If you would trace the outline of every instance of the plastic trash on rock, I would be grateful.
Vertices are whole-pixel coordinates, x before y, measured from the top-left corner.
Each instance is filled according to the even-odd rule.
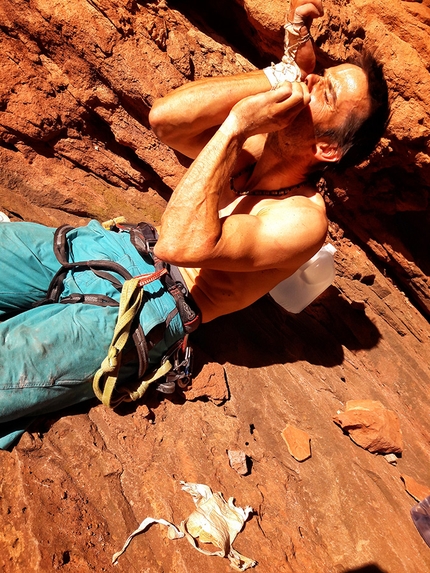
[[[221,493],[213,493],[209,487],[203,484],[181,482],[183,490],[189,493],[192,497],[197,509],[177,527],[173,524],[162,519],[146,518],[141,524],[138,529],[131,534],[120,551],[114,555],[112,560],[114,564],[126,549],[134,536],[142,532],[153,523],[159,523],[169,527],[169,538],[174,539],[184,537],[201,553],[211,556],[227,557],[232,568],[239,571],[244,571],[249,568],[255,566],[257,562],[242,555],[233,549],[232,545],[236,537],[241,530],[252,511],[251,507],[242,508],[234,505],[234,498],[229,498],[227,502]],[[216,551],[207,551],[198,546],[198,542],[203,544],[210,543],[219,550]]]
[[[411,509],[411,515],[413,522],[424,541],[430,548],[430,496],[429,496],[416,505]]]
[[[242,508],[234,506],[234,498],[230,497],[227,503],[221,493],[213,493],[207,485],[181,482],[184,490],[188,492],[193,498],[196,509],[186,520],[181,523],[180,528],[184,533],[190,543],[199,551],[207,555],[215,555],[229,558],[231,567],[237,570],[243,571],[256,565],[256,562],[240,554],[233,549],[232,545],[237,535],[242,529],[246,520],[253,511],[251,507]],[[202,543],[210,543],[219,548],[216,552],[207,551],[197,546],[197,539]]]

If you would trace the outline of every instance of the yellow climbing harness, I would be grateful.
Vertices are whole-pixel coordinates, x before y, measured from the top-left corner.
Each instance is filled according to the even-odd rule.
[[[157,390],[166,394],[174,392],[177,384],[181,389],[190,383],[192,372],[192,349],[188,344],[188,335],[200,325],[201,315],[195,306],[178,270],[158,259],[152,251],[158,237],[156,229],[145,221],[135,225],[122,222],[122,216],[103,223],[102,227],[117,233],[127,233],[132,246],[143,259],[148,258],[148,263],[140,267],[152,269],[148,273],[133,277],[123,265],[111,259],[69,261],[68,233],[76,230],[64,224],[55,231],[53,248],[60,267],[49,285],[45,299],[37,304],[60,303],[78,303],[105,306],[118,306],[118,317],[107,355],[93,378],[93,389],[96,396],[107,406],[113,408],[123,401],[134,401],[142,397],[149,385],[163,377],[165,381],[157,383]],[[115,289],[121,292],[120,300],[104,294],[73,292],[67,296],[62,296],[65,280],[69,272],[79,272],[88,269],[101,278],[111,282]],[[163,288],[159,289],[162,296],[166,295],[173,298],[176,307],[172,309],[170,304],[163,306],[164,320],[148,331],[144,332],[145,304],[152,305],[151,294],[144,292],[144,286],[161,279]],[[126,382],[126,365],[134,367],[137,359],[138,365],[131,388],[127,388],[131,374],[129,368]],[[150,352],[160,344],[156,352],[161,367],[154,369],[151,363]],[[164,327],[171,342],[169,348],[163,338],[162,329],[157,326]],[[177,325],[172,327],[175,342],[171,340],[169,326],[173,321]],[[182,326],[182,337],[178,325],[177,314]]]
[[[172,368],[171,362],[167,360],[154,372],[150,373],[143,378],[138,388],[133,391],[125,387],[114,397],[119,372],[121,365],[122,353],[129,339],[133,321],[141,308],[144,297],[144,285],[163,276],[167,271],[163,269],[147,275],[141,275],[125,281],[122,288],[119,307],[118,317],[113,336],[107,355],[93,379],[93,389],[96,396],[104,405],[112,408],[124,401],[134,401],[142,397],[150,384],[168,373]]]

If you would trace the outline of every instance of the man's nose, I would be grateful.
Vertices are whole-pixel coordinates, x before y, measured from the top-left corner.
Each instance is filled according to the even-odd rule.
[[[312,92],[313,87],[317,84],[321,77],[316,74],[309,74],[304,80],[307,86],[310,93]]]

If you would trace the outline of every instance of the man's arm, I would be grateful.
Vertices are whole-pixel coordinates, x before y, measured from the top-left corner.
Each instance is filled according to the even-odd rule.
[[[165,96],[155,101],[149,115],[150,125],[160,140],[174,149],[193,159],[197,156],[225,119],[235,104],[245,98],[271,89],[270,83],[262,69],[237,75],[208,78],[185,84]],[[292,22],[298,19],[304,22],[300,32],[302,36],[306,35],[312,23],[313,19],[323,15],[322,0],[291,0],[287,20]],[[314,43],[310,40],[298,49],[296,61],[302,70],[302,80],[315,69]]]
[[[246,97],[270,90],[271,86],[263,71],[257,70],[251,72],[232,76],[208,78],[185,84],[162,98],[155,101],[149,115],[149,120],[152,128],[161,141],[178,151],[191,158],[195,158],[200,152],[226,118],[235,104]]]
[[[287,15],[286,24],[293,24],[295,29],[299,33],[301,37],[305,37],[309,33],[314,19],[323,16],[324,12],[322,2],[322,0],[291,0]],[[302,71],[302,81],[306,76],[314,71],[316,62],[316,56],[312,39],[310,39],[299,47],[296,56],[296,62]],[[291,38],[293,42],[295,38]]]
[[[310,96],[304,83],[285,83],[277,89],[246,98],[235,105],[227,118],[199,155],[172,195],[162,219],[160,237],[155,249],[156,256],[166,261],[184,267],[196,267],[241,272],[279,268],[294,270],[313,255],[322,243],[326,230],[326,220],[322,210],[303,197],[297,197],[291,200],[288,208],[276,201],[276,209],[268,207],[257,215],[231,215],[222,220],[218,216],[218,206],[220,194],[227,184],[244,142],[248,137],[281,129],[289,124],[292,120],[309,102]]]

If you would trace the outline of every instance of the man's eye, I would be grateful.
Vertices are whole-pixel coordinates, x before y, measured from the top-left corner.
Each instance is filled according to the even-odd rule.
[[[324,98],[325,102],[329,108],[334,109],[334,99],[332,94],[329,88],[326,88],[324,91]]]

